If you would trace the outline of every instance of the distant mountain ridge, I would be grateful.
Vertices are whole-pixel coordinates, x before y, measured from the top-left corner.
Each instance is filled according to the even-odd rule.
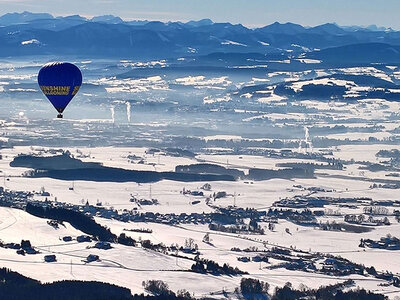
[[[5,25],[3,26],[9,25],[13,25],[27,22],[34,21],[40,19],[54,19],[54,18],[51,14],[45,13],[32,13],[25,11],[22,13],[8,13],[0,17],[0,25]]]
[[[355,61],[359,63],[385,63],[392,62],[396,63],[400,62],[400,45],[393,45],[382,43],[362,43],[360,44],[352,44],[333,48],[329,48],[307,54],[308,58],[321,60],[325,62],[334,64],[338,62],[346,63],[350,63]]]
[[[85,57],[113,57],[146,59],[206,55],[217,52],[224,53],[259,53],[263,55],[278,53],[288,57],[318,57],[322,55],[329,55],[325,52],[316,53],[321,50],[358,44],[384,44],[396,47],[400,45],[400,32],[374,26],[363,28],[354,26],[348,27],[343,27],[330,23],[312,27],[306,27],[292,23],[283,24],[276,22],[261,28],[250,29],[240,24],[222,23],[215,23],[209,19],[185,22],[133,21],[125,21],[118,17],[112,15],[98,16],[90,19],[80,16],[55,17],[46,13],[24,13],[10,13],[0,17],[0,56],[49,55],[75,55]],[[382,54],[397,59],[397,52],[383,51]],[[363,59],[368,61],[368,56]]]

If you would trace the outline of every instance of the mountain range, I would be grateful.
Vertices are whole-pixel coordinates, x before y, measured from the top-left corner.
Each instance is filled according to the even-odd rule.
[[[10,13],[0,17],[0,57],[35,55],[53,55],[58,56],[73,55],[83,57],[112,57],[138,59],[176,58],[180,57],[206,55],[213,53],[258,53],[264,55],[274,55],[279,54],[283,57],[292,57],[310,58],[333,63],[338,61],[355,62],[400,62],[400,32],[385,28],[380,28],[374,25],[366,28],[354,26],[343,27],[330,23],[312,27],[306,27],[291,23],[282,24],[277,22],[260,28],[248,28],[240,24],[222,23],[215,23],[208,19],[187,22],[127,21],[112,15],[100,16],[89,19],[77,15],[64,17],[54,17],[50,14],[25,12],[21,13]]]

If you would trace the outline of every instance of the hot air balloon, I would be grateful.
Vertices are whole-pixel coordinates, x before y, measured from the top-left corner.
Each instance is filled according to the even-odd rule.
[[[79,90],[82,83],[82,74],[78,67],[71,63],[59,62],[52,62],[43,66],[39,72],[38,77],[38,83],[40,88],[58,112],[57,118],[63,118],[62,114],[66,107]]]

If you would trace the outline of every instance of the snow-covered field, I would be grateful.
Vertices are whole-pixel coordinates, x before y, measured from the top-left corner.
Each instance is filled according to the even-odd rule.
[[[386,189],[370,189],[370,182],[351,178],[351,172],[357,172],[357,167],[351,165],[346,171],[320,170],[321,174],[312,179],[275,179],[260,181],[241,180],[233,182],[211,182],[212,189],[202,197],[181,194],[182,189],[197,190],[205,183],[197,182],[185,183],[165,180],[149,184],[75,181],[71,182],[46,178],[29,178],[21,176],[27,169],[10,167],[9,162],[20,153],[43,153],[42,147],[16,147],[0,151],[3,157],[0,163],[4,178],[0,185],[10,190],[39,191],[42,187],[51,194],[50,200],[75,204],[101,202],[104,207],[113,207],[118,210],[138,208],[140,212],[177,213],[191,213],[214,212],[213,208],[206,204],[205,198],[215,192],[226,191],[229,195],[215,201],[213,205],[225,207],[235,204],[241,207],[251,207],[261,210],[267,210],[279,199],[309,193],[293,186],[313,187],[318,186],[332,192],[318,192],[313,196],[344,197],[370,197],[375,200],[398,200],[396,193]],[[42,254],[21,256],[16,254],[14,250],[0,248],[2,265],[42,281],[51,281],[65,279],[77,279],[106,281],[130,288],[134,292],[142,292],[141,281],[151,278],[166,281],[173,290],[184,288],[200,296],[222,287],[232,291],[239,283],[240,277],[215,276],[181,272],[190,268],[193,261],[173,257],[141,248],[116,245],[110,250],[87,249],[95,243],[67,243],[60,240],[64,235],[75,237],[82,234],[67,223],[65,228],[55,229],[48,225],[45,220],[34,217],[20,210],[0,207],[0,239],[6,242],[17,242],[27,238]],[[400,235],[400,225],[391,216],[392,225],[378,227],[370,232],[362,233],[323,231],[313,227],[297,225],[281,219],[273,231],[266,231],[265,235],[250,235],[222,233],[210,231],[206,225],[184,224],[176,226],[153,223],[125,223],[114,220],[95,218],[98,223],[108,226],[115,234],[125,233],[137,240],[149,239],[154,243],[183,245],[188,238],[193,238],[198,245],[202,257],[229,264],[249,273],[253,277],[267,281],[273,286],[280,286],[290,280],[295,287],[302,283],[312,288],[345,280],[347,276],[340,278],[332,276],[279,269],[267,270],[268,264],[261,265],[254,262],[241,262],[236,259],[244,254],[232,251],[233,247],[246,248],[253,246],[263,249],[266,241],[269,249],[272,245],[292,247],[306,251],[334,254],[368,266],[374,266],[377,270],[397,273],[400,268],[400,253],[384,250],[358,248],[361,238],[379,239],[389,233],[394,236]],[[146,148],[67,148],[70,152],[87,162],[102,162],[105,166],[142,170],[171,171],[178,165],[195,163],[201,161],[239,169],[247,172],[252,167],[276,169],[276,163],[312,162],[314,160],[274,158],[246,155],[199,155],[194,159],[146,153]],[[332,157],[348,160],[365,160],[376,161],[375,152],[384,149],[400,148],[386,145],[360,146],[341,146],[334,149]],[[393,287],[379,287],[380,281],[352,275],[358,286],[382,292],[392,291]],[[157,198],[160,205],[138,207],[129,201],[131,195],[140,198]],[[129,162],[127,155],[142,156],[148,164],[137,164]],[[42,256],[51,253],[57,254],[57,263],[45,263]],[[87,263],[82,261],[90,254],[100,255],[101,262]],[[324,222],[341,221],[340,217],[325,216],[317,220]],[[123,229],[151,228],[152,233],[130,232]],[[363,174],[370,179],[385,178],[384,174],[379,176],[371,171]],[[208,231],[213,245],[206,244],[202,240]],[[356,213],[362,210],[341,208],[342,213]],[[333,180],[329,175],[350,175],[350,178],[337,178]],[[35,199],[44,200],[44,196],[35,195]],[[200,200],[200,204],[192,205],[193,200]],[[389,252],[391,260],[383,259]],[[185,279],[184,283],[179,282],[183,275]],[[75,190],[68,190],[73,183]],[[197,284],[198,279],[202,281],[202,285]],[[390,296],[400,295],[400,291]]]
[[[398,93],[399,88],[381,89],[358,83],[356,79],[337,79],[335,75],[367,76],[391,86],[399,83],[398,66],[362,67],[297,71],[271,71],[265,64],[233,66],[230,71],[241,68],[240,75],[205,72],[183,73],[163,73],[168,67],[168,61],[119,61],[115,64],[88,60],[77,62],[89,77],[77,102],[72,102],[65,120],[53,120],[33,81],[37,79],[34,70],[41,64],[30,63],[27,71],[22,64],[0,63],[0,186],[6,190],[34,192],[33,199],[78,205],[91,205],[122,212],[186,215],[218,212],[224,208],[250,208],[267,213],[279,200],[292,199],[327,198],[331,201],[323,207],[310,207],[311,212],[324,212],[312,226],[299,225],[286,218],[279,218],[273,230],[268,230],[269,222],[265,219],[258,222],[265,234],[233,233],[211,230],[207,223],[191,222],[172,224],[157,222],[125,222],[95,216],[96,222],[108,227],[115,234],[124,233],[138,241],[148,240],[168,246],[177,244],[182,247],[190,237],[198,247],[200,257],[231,265],[249,273],[247,277],[258,278],[269,283],[272,289],[289,281],[296,287],[303,284],[313,288],[352,279],[356,281],[356,286],[387,294],[391,299],[400,295],[400,289],[370,275],[355,275],[337,276],[312,272],[290,271],[282,267],[271,269],[282,261],[272,258],[268,262],[238,261],[243,256],[253,257],[275,247],[321,256],[317,264],[322,264],[323,255],[332,254],[383,272],[387,271],[400,276],[400,251],[358,247],[361,239],[379,240],[389,235],[400,238],[400,223],[394,218],[399,208],[400,169],[396,150],[400,151],[399,102],[377,97],[358,98],[372,90],[376,92]],[[0,265],[45,282],[66,279],[98,280],[126,287],[137,293],[143,293],[142,280],[162,279],[175,291],[184,288],[200,297],[223,289],[232,293],[243,277],[194,273],[189,271],[194,262],[194,255],[178,251],[183,257],[175,258],[174,253],[148,250],[138,245],[133,248],[114,243],[109,251],[93,248],[94,243],[63,242],[64,235],[75,238],[83,233],[67,223],[55,230],[46,220],[31,215],[22,210],[0,206],[0,240],[7,244],[28,239],[40,254],[20,256],[14,250],[0,247]],[[24,177],[29,169],[9,166],[18,154],[48,155],[60,148],[83,162],[96,162],[108,167],[143,171],[174,172],[177,166],[196,164],[214,164],[224,168],[242,171],[244,176],[234,181],[211,181],[211,189],[201,189],[206,182],[184,182],[165,180],[149,183],[124,182],[103,182]],[[390,225],[374,226],[366,221],[359,225],[373,230],[357,234],[351,230],[325,231],[317,225],[326,222],[349,225],[344,220],[346,215],[361,215],[365,207],[374,205],[371,201],[381,201],[388,210],[387,215]],[[257,180],[248,177],[252,169],[283,170],[285,165],[316,165],[314,176]],[[318,99],[312,97],[293,100],[290,96],[278,94],[282,84],[296,94],[313,85],[335,89],[346,88],[345,97]],[[167,148],[187,149],[194,153],[193,157],[174,155]],[[131,199],[158,199],[158,205],[139,205]],[[300,58],[295,63],[305,65],[323,65],[322,61]],[[98,254],[101,261],[85,263],[88,254]],[[344,198],[364,199],[349,205],[338,202]],[[56,254],[57,262],[44,263],[46,254]],[[380,150],[392,151],[393,157],[376,156]],[[247,46],[227,39],[223,44],[241,47]],[[253,252],[233,251],[234,247],[242,249],[257,247]],[[267,62],[290,66],[292,60]],[[183,192],[188,191],[203,191],[203,197]],[[227,192],[221,199],[213,196],[219,192]],[[210,236],[210,244],[202,241],[208,232]],[[148,228],[151,233],[133,231]],[[40,195],[39,191],[47,191],[50,195]],[[244,218],[242,222],[247,225],[250,219]],[[333,168],[334,162],[343,167]],[[146,70],[142,77],[138,70]]]

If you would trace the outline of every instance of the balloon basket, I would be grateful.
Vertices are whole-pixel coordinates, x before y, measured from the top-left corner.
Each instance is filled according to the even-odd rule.
[[[63,117],[63,115],[62,114],[58,114],[57,117],[58,118],[62,119]]]

